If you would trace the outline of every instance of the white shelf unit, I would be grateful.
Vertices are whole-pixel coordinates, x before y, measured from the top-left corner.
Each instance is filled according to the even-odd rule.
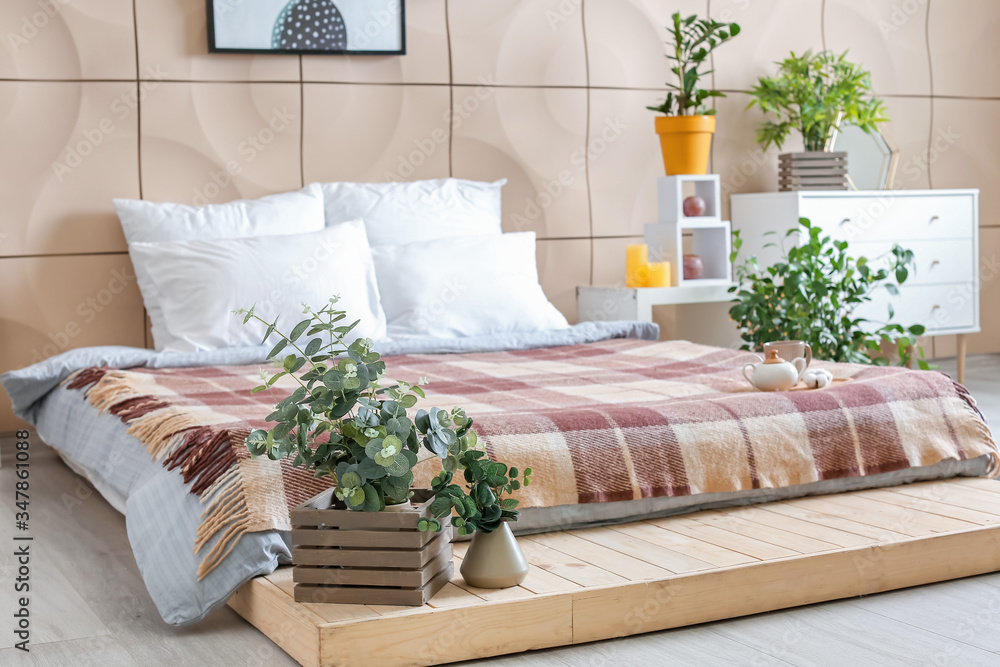
[[[645,225],[645,240],[649,248],[650,261],[669,261],[671,265],[671,285],[678,287],[701,285],[729,286],[732,282],[732,273],[730,260],[731,246],[731,224],[720,217],[721,205],[721,189],[719,175],[712,174],[701,176],[687,175],[660,177],[658,183],[658,222]],[[684,237],[688,233],[692,241],[691,251],[700,257],[704,266],[703,278],[695,280],[685,280],[683,274]],[[692,195],[700,196],[706,203],[705,215],[700,216],[686,216],[683,212],[683,198]]]
[[[653,307],[675,305],[722,302],[731,301],[734,296],[728,292],[729,284],[690,284],[685,287],[663,287],[639,288],[584,286],[577,287],[577,309],[578,321],[611,321],[624,320],[653,322]]]
[[[658,178],[658,222],[646,225],[645,235],[650,261],[669,261],[671,265],[671,287],[650,287],[638,288],[603,286],[581,286],[577,288],[577,312],[579,321],[605,321],[618,320],[653,321],[653,306],[663,306],[728,302],[734,298],[728,291],[733,284],[729,257],[731,249],[731,227],[728,221],[721,220],[721,191],[719,175],[681,175]],[[683,242],[688,233],[692,238],[692,252],[702,257],[705,277],[695,280],[683,280]],[[692,195],[699,195],[706,203],[705,216],[687,216],[683,215],[683,199]]]

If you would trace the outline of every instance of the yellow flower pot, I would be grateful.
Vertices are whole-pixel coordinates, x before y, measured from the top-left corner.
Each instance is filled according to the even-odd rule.
[[[658,116],[655,120],[656,131],[660,139],[666,175],[702,175],[707,173],[712,136],[715,130],[715,117],[707,115],[695,116]]]

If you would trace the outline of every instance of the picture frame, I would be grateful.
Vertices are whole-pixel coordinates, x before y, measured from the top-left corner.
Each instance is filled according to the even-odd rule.
[[[289,55],[406,55],[405,0],[206,0],[209,53]]]

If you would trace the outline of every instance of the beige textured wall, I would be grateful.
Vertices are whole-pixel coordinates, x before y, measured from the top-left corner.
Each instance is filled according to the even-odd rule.
[[[623,248],[655,214],[654,178],[662,172],[648,104],[658,103],[668,73],[662,45],[669,14],[676,9],[741,22],[745,33],[715,56],[715,85],[731,94],[721,103],[712,163],[730,192],[774,189],[776,155],[762,155],[753,142],[758,114],[744,111],[747,87],[790,49],[845,48],[872,69],[877,93],[887,97],[893,132],[903,149],[900,187],[982,187],[983,333],[972,340],[973,351],[997,350],[1000,318],[995,309],[1000,197],[991,186],[1000,179],[998,42],[1000,3],[989,0],[416,0],[407,3],[407,57],[314,57],[207,55],[204,0],[5,0],[0,6],[0,286],[0,372],[72,347],[102,344],[144,345],[144,313],[110,198],[118,196],[203,204],[291,189],[315,180],[455,177],[511,179],[504,196],[506,229],[537,231],[542,282],[551,299],[572,317],[576,284],[616,282],[623,268]],[[5,397],[0,403],[0,431],[15,425]],[[936,354],[953,352],[954,340],[937,339]]]

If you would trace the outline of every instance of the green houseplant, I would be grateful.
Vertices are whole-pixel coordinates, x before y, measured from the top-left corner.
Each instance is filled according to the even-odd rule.
[[[293,465],[311,467],[317,476],[330,476],[336,480],[336,495],[349,509],[377,512],[388,506],[407,502],[411,495],[412,470],[422,449],[454,465],[459,454],[477,445],[471,421],[459,407],[449,412],[434,407],[430,412],[420,411],[412,422],[406,413],[424,393],[420,386],[401,381],[381,384],[386,366],[368,339],[345,340],[358,322],[344,324],[346,313],[335,308],[336,298],[319,310],[306,309],[306,317],[286,335],[277,329],[277,322],[266,322],[251,309],[239,312],[246,323],[253,319],[267,326],[264,341],[276,334],[278,341],[266,356],[269,360],[286,351],[293,350],[277,363],[277,370],[269,376],[262,371],[262,383],[253,392],[269,390],[279,378],[287,376],[300,385],[291,395],[278,401],[267,419],[277,426],[251,431],[245,442],[252,455],[278,460],[294,455]]]
[[[802,135],[806,151],[825,151],[835,131],[843,124],[856,125],[867,132],[873,131],[878,123],[887,122],[883,101],[873,96],[870,73],[846,59],[847,52],[838,55],[827,50],[815,53],[808,51],[800,55],[793,53],[779,63],[776,77],[761,77],[749,93],[753,98],[746,108],[757,106],[766,114],[777,116],[777,121],[767,120],[757,130],[757,141],[766,151],[772,144],[780,149],[791,132],[797,129]]]
[[[310,467],[317,476],[330,476],[336,480],[336,496],[348,509],[375,512],[407,501],[412,495],[413,470],[422,451],[441,459],[447,481],[435,487],[434,517],[421,523],[421,530],[441,530],[440,519],[457,509],[456,527],[460,534],[496,529],[498,520],[517,520],[516,499],[490,501],[485,489],[513,491],[520,487],[517,470],[489,459],[477,449],[478,440],[471,420],[461,408],[418,410],[412,422],[406,414],[425,395],[419,384],[396,380],[384,383],[385,364],[368,339],[345,340],[358,323],[344,324],[347,314],[336,309],[336,296],[320,310],[305,309],[306,316],[287,335],[278,330],[276,322],[266,322],[251,309],[237,311],[247,323],[253,319],[267,326],[264,341],[276,334],[278,340],[266,357],[270,360],[291,348],[292,352],[277,362],[274,374],[261,373],[262,384],[253,389],[253,393],[269,390],[280,377],[289,376],[300,386],[289,396],[279,401],[267,419],[277,426],[251,431],[245,442],[252,455],[278,460],[294,454],[293,465]],[[455,471],[463,470],[475,498],[450,483]],[[526,485],[531,468],[524,471]]]
[[[519,470],[484,458],[484,453],[474,450],[467,450],[460,456],[459,465],[463,470],[468,492],[452,482],[455,473],[445,470],[435,479],[432,488],[437,496],[430,510],[438,518],[450,515],[453,509],[457,515],[453,520],[460,534],[474,533],[471,544],[463,559],[461,573],[466,582],[481,588],[502,588],[519,585],[527,577],[529,566],[509,527],[509,522],[517,521],[517,499],[502,496],[520,489]],[[522,479],[525,486],[530,484],[531,468],[525,468]]]
[[[715,48],[739,34],[740,26],[735,23],[723,23],[708,19],[700,19],[694,14],[683,19],[678,11],[672,15],[672,25],[668,27],[671,39],[666,57],[671,61],[671,71],[676,77],[676,82],[667,82],[668,92],[662,105],[647,108],[665,115],[656,118],[655,127],[660,138],[666,174],[703,174],[707,172],[708,156],[715,127],[714,110],[705,107],[708,98],[726,96],[719,91],[702,89],[699,85],[701,77],[713,71],[700,69]]]
[[[898,350],[899,364],[907,365],[915,353],[920,368],[929,369],[922,348],[914,347],[914,339],[926,331],[923,325],[902,326],[891,321],[894,314],[890,305],[886,323],[873,323],[854,314],[858,307],[871,301],[876,289],[885,289],[896,295],[914,267],[913,253],[896,245],[885,255],[871,260],[849,255],[847,242],[833,240],[803,217],[799,227],[788,230],[786,238],[798,234],[798,244],[784,251],[783,259],[763,269],[753,256],[735,264],[742,244],[739,231],[734,232],[732,259],[737,284],[728,290],[736,296],[729,314],[740,329],[744,350],[758,349],[765,342],[793,339],[808,342],[817,358],[838,362],[888,364],[887,344]]]
[[[472,421],[461,408],[418,410],[411,421],[406,412],[425,396],[420,384],[385,379],[386,366],[368,339],[347,340],[359,321],[348,324],[346,312],[336,309],[337,296],[317,311],[305,306],[304,317],[286,335],[251,309],[236,311],[246,324],[253,320],[265,325],[264,343],[273,335],[279,338],[266,357],[277,365],[274,373],[261,372],[261,383],[252,392],[269,391],[280,378],[288,376],[298,385],[292,394],[276,402],[274,410],[267,418],[275,427],[251,431],[245,442],[251,454],[277,460],[293,456],[293,466],[308,466],[317,477],[328,476],[336,480],[334,495],[344,506],[339,511],[381,512],[389,508],[413,509],[413,467],[423,459],[441,458],[443,471],[430,490],[421,491],[419,513],[412,515],[412,544],[422,547],[428,543],[414,534],[442,531],[443,519],[455,513],[453,524],[460,535],[493,531],[518,518],[517,501],[500,495],[520,489],[519,472],[489,458],[479,448]],[[417,591],[416,603],[422,603],[446,582],[451,560],[440,558],[425,566],[439,568],[431,573],[434,589]],[[346,529],[313,544],[338,547],[336,562],[308,563],[303,565],[343,565],[347,547],[357,547],[364,535],[337,546]],[[468,483],[468,491],[450,481],[460,469]],[[303,593],[302,601],[315,601],[312,591]],[[524,485],[529,484],[530,468],[523,472]],[[397,595],[383,589],[379,595]],[[398,603],[411,604],[405,596]],[[342,595],[341,590],[323,595]],[[328,525],[340,525],[332,518]],[[375,529],[361,532],[370,536]]]

